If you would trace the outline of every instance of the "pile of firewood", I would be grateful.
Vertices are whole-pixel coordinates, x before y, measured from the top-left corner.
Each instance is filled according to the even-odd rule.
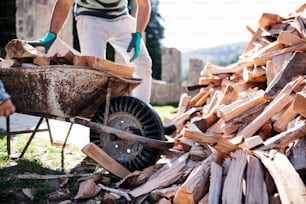
[[[177,131],[170,136],[174,141],[174,147],[164,152],[160,160],[153,166],[141,171],[123,174],[121,181],[116,184],[117,189],[110,189],[97,184],[108,193],[104,201],[123,197],[128,201],[136,200],[139,204],[148,197],[159,203],[216,203],[306,203],[305,173],[306,165],[306,86],[306,19],[303,15],[306,4],[285,18],[275,14],[264,13],[259,20],[259,29],[255,32],[251,30],[253,37],[237,62],[226,67],[222,67],[207,63],[202,72],[197,85],[186,87],[190,90],[199,89],[193,98],[187,93],[182,94],[177,109],[171,118],[165,118],[163,123],[171,123],[176,125]]]
[[[194,86],[189,86],[190,89],[198,88],[197,94],[192,97],[186,93],[182,94],[176,111],[171,118],[166,118],[163,122],[176,124],[178,130],[171,136],[175,141],[175,145],[169,152],[165,152],[162,159],[168,159],[162,167],[152,173],[152,168],[146,169],[142,172],[129,175],[125,179],[124,189],[129,189],[129,194],[135,198],[149,196],[160,203],[299,203],[306,203],[305,173],[306,165],[306,153],[305,149],[306,139],[306,77],[306,19],[303,15],[306,4],[285,18],[275,14],[264,13],[259,20],[259,27],[257,31],[252,31],[253,37],[237,62],[226,67],[222,67],[207,63],[202,72],[198,84]],[[151,169],[148,177],[148,169]]]
[[[155,164],[141,171],[130,172],[109,158],[107,170],[121,178],[114,188],[108,187],[102,184],[101,179],[94,176],[81,180],[79,191],[74,199],[85,199],[95,196],[103,189],[105,193],[103,203],[115,203],[118,199],[122,198],[129,202],[141,203],[149,198],[157,203],[175,203],[179,204],[204,203],[216,204],[221,203],[273,203],[294,203],[299,204],[306,203],[305,177],[306,173],[306,86],[306,19],[303,15],[306,3],[286,18],[275,14],[264,13],[259,20],[259,28],[255,31],[249,29],[253,36],[237,63],[222,67],[210,63],[206,64],[199,79],[199,84],[186,88],[199,91],[192,97],[186,92],[181,95],[178,107],[171,117],[164,119],[164,123],[171,123],[176,125],[177,131],[168,137],[174,141],[174,147],[162,153],[161,159]],[[93,143],[83,149],[87,155],[93,158],[100,154],[105,158],[104,150],[88,151],[96,148]]]

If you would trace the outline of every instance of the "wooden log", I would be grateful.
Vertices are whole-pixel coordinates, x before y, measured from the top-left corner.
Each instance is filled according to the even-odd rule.
[[[94,160],[104,168],[120,178],[124,178],[126,176],[131,172],[112,158],[104,151],[96,145],[93,143],[89,143],[89,144],[82,148],[82,152]]]
[[[226,67],[218,67],[211,65],[213,64],[208,64],[204,67],[203,74],[210,74],[229,73],[233,73],[241,71],[245,67],[254,66],[255,64],[258,66],[264,65],[276,55],[282,55],[280,54],[290,53],[298,51],[306,51],[306,43],[303,43],[281,49],[272,51],[270,52],[257,57],[252,57],[239,61],[236,63],[229,65]]]
[[[276,14],[268,13],[263,13],[259,20],[259,28],[265,29],[275,24],[282,23],[285,19],[282,17]]]
[[[279,111],[289,103],[291,99],[290,95],[292,91],[302,80],[302,78],[299,78],[287,84],[277,96],[265,109],[258,117],[249,124],[241,131],[236,135],[237,138],[241,137],[245,138],[250,137],[259,130],[261,126],[271,118],[275,113]]]
[[[305,106],[306,102],[306,88],[304,88],[304,90],[297,93],[293,104],[293,110],[299,114],[304,117],[306,117],[306,110]]]
[[[306,121],[302,121],[304,120],[301,121],[293,127],[288,129],[285,131],[266,140],[263,144],[263,146],[259,147],[258,150],[268,150],[274,148],[278,148],[278,149],[282,148],[286,148],[289,144],[300,138],[305,136],[306,134]]]
[[[236,132],[240,129],[244,127],[256,118],[264,109],[268,104],[266,101],[265,103],[261,103],[245,111],[233,118],[223,123],[220,128],[222,132],[226,135],[228,135],[232,134]]]
[[[306,137],[304,136],[295,142],[294,145],[290,148],[289,152],[288,157],[290,161],[294,167],[298,172],[305,173],[306,171],[306,153],[305,149],[306,145]]]
[[[176,182],[184,172],[185,169],[187,165],[187,160],[189,156],[189,153],[184,153],[181,157],[177,158],[175,158],[170,162],[163,167],[150,177],[147,182],[130,191],[131,195],[136,198],[140,196],[144,195],[152,191],[153,190],[166,187]]]
[[[276,185],[282,203],[306,203],[306,195],[305,197],[306,190],[305,186],[301,178],[285,155],[277,151],[272,159],[266,157],[265,152],[258,151],[254,151],[255,154],[261,161],[267,169],[273,178]]]
[[[298,114],[293,108],[293,104],[294,98],[293,96],[291,102],[289,105],[289,106],[282,114],[278,119],[273,125],[273,129],[277,132],[279,133],[284,132],[287,128],[288,123],[295,118]],[[306,107],[306,106],[304,103],[305,107]]]
[[[198,202],[205,194],[208,190],[209,186],[209,184],[210,166],[213,161],[215,157],[215,154],[212,154],[206,159],[198,166],[192,171],[186,180],[181,186],[174,196],[173,203],[176,204],[194,204]]]
[[[232,160],[226,177],[224,183],[222,194],[222,203],[233,203],[238,204],[242,203],[242,182],[245,169],[247,161],[247,155],[244,151],[240,150],[238,150],[232,153],[231,154]]]
[[[240,148],[237,145],[233,144],[223,137],[221,136],[223,135],[208,134],[203,133],[186,129],[184,132],[184,137],[185,137],[189,138],[198,143],[203,144],[207,144],[211,146],[215,149],[221,152],[228,153]]]
[[[274,78],[270,85],[267,88],[265,92],[265,97],[270,98],[274,97],[282,88],[296,77],[306,75],[306,53],[301,52],[297,52],[293,54],[293,55],[285,68],[281,70],[278,75]]]
[[[255,69],[256,68],[252,69],[245,67],[243,70],[243,80],[246,82],[265,82],[267,81],[266,76],[262,74],[262,75],[258,73],[256,73]]]
[[[256,157],[252,156],[248,156],[247,172],[246,181],[246,188],[245,203],[254,203],[267,204],[269,203],[269,199],[267,189],[264,178],[264,170],[261,163],[260,162]]]
[[[103,70],[104,71],[109,72],[122,77],[128,78],[132,78],[133,76],[134,71],[134,67],[132,67],[113,62],[112,61],[93,56],[78,56],[76,55],[73,60],[73,64],[76,65],[83,66],[87,66]]]
[[[8,59],[28,58],[32,58],[40,56],[45,56],[45,53],[35,48],[26,42],[27,41],[17,39],[13,39],[10,41],[5,45],[6,57]]]
[[[171,186],[159,189],[154,190],[150,192],[150,195],[154,200],[158,200],[162,198],[166,198],[170,200],[172,200],[173,199],[175,194],[180,187],[179,185],[175,185]]]
[[[243,143],[240,145],[239,146],[245,149],[251,149],[260,145],[263,144],[263,141],[261,137],[257,135],[247,138],[246,137],[244,143]]]
[[[235,101],[232,103],[228,105],[220,105],[217,109],[217,115],[222,117],[225,121],[228,121],[233,118],[259,104],[266,102],[266,99],[262,96],[264,96],[264,91],[262,90],[258,90],[258,91],[251,93],[249,96],[239,100]]]
[[[37,58],[36,56],[33,60],[33,63],[40,66],[46,66],[50,64],[50,58],[46,56],[39,56]]]
[[[303,39],[296,34],[285,31],[281,31],[278,36],[277,39],[279,42],[287,46],[291,46],[302,43],[305,43],[306,41],[305,39]]]
[[[205,144],[206,145],[201,145],[196,143],[192,145],[189,152],[190,154],[190,159],[194,161],[201,161],[207,158],[212,152],[212,151],[209,146]]]
[[[209,191],[209,197],[208,199],[210,204],[219,204],[221,199],[220,197],[221,193],[222,183],[222,171],[223,173],[222,166],[221,166],[215,162],[212,162],[211,165],[211,171]]]

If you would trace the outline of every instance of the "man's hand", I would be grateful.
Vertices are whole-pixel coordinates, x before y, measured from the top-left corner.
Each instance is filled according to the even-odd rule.
[[[132,33],[132,38],[129,45],[127,49],[127,52],[130,52],[134,47],[134,54],[132,58],[131,57],[130,62],[134,61],[139,55],[141,47],[140,44],[141,46],[141,41],[142,35],[138,32],[134,33]]]
[[[35,46],[43,46],[45,49],[45,53],[47,53],[49,49],[55,40],[57,36],[54,32],[49,32],[46,36],[38,40],[31,41],[27,41],[30,45]]]
[[[0,116],[5,116],[7,117],[14,113],[15,113],[16,109],[11,100],[9,99],[7,99],[1,103],[0,104]]]

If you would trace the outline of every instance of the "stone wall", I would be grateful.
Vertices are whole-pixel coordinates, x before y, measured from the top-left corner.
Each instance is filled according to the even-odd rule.
[[[45,36],[49,29],[50,22],[53,10],[56,0],[16,0],[16,5],[17,9],[16,14],[16,35],[18,39],[29,40],[34,40],[39,39]],[[73,25],[72,12],[66,22],[63,29],[59,35],[59,37],[71,46],[73,45],[73,38],[72,31]]]
[[[181,72],[181,52],[175,48],[162,48],[162,80],[153,80],[151,94],[151,104],[161,104],[178,103],[181,95],[184,91],[184,88],[182,87]]]

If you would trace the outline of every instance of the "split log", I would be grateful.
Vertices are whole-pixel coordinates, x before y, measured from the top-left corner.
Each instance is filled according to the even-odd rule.
[[[149,178],[147,182],[134,189],[130,192],[131,195],[136,198],[140,196],[144,195],[152,191],[153,190],[166,187],[176,182],[180,177],[184,171],[187,165],[187,160],[189,156],[189,153],[185,153],[185,154],[178,158],[174,159],[159,170]]]
[[[279,73],[273,80],[265,92],[265,97],[269,98],[273,97],[287,84],[295,78],[302,75],[302,76],[306,75],[306,53],[301,52],[297,52],[293,54],[293,55],[285,68],[280,71]]]
[[[243,128],[257,117],[264,109],[268,104],[267,102],[263,102],[265,103],[261,103],[245,111],[233,118],[229,120],[224,122],[221,126],[221,130],[225,135],[229,135],[234,133]]]
[[[74,198],[75,200],[79,200],[91,198],[98,194],[100,192],[101,188],[97,186],[94,180],[92,179],[88,179],[86,180],[81,182],[77,193]]]
[[[237,116],[243,112],[246,111],[259,104],[266,102],[266,99],[262,96],[264,95],[264,91],[262,90],[258,90],[258,91],[251,93],[249,96],[242,99],[236,101],[228,105],[220,105],[217,109],[217,115],[221,116],[225,121],[227,121]]]
[[[273,129],[277,132],[279,133],[284,132],[287,128],[288,123],[295,118],[298,114],[293,108],[293,103],[294,99],[292,96],[292,100],[288,107],[282,114],[278,119],[273,125]],[[305,106],[306,108],[306,105]]]
[[[232,160],[226,177],[224,183],[222,194],[222,203],[233,203],[238,204],[242,203],[242,183],[244,172],[245,166],[246,168],[247,158],[246,159],[247,154],[244,151],[240,150],[238,150],[232,153],[231,154]]]
[[[132,67],[113,62],[109,60],[103,59],[98,57],[90,56],[78,56],[76,55],[73,60],[73,64],[76,65],[83,66],[87,66],[103,70],[104,71],[109,72],[122,77],[129,78],[133,78],[134,68],[135,67]]]
[[[299,114],[304,117],[306,117],[306,110],[305,106],[306,102],[306,89],[305,87],[303,91],[297,93],[295,98],[293,106],[293,110]]]
[[[210,181],[209,192],[209,197],[208,199],[210,204],[218,204],[220,203],[220,199],[222,184],[222,171],[223,173],[222,166],[221,166],[215,162],[212,162],[211,165]]]
[[[268,150],[273,148],[277,148],[281,149],[282,148],[286,148],[289,144],[302,137],[305,137],[306,135],[306,121],[304,120],[301,121],[297,123],[294,127],[290,128],[283,132],[268,139],[264,142],[263,146],[259,147],[258,150]]]
[[[294,52],[297,51],[306,51],[306,43],[301,43],[303,44],[299,44],[285,48],[278,50],[272,51],[270,52],[257,57],[250,57],[252,58],[242,60],[236,63],[230,65],[226,67],[218,67],[213,65],[209,63],[205,66],[203,71],[201,72],[204,74],[208,74],[229,73],[233,73],[241,71],[245,67],[254,66],[255,64],[258,66],[264,65],[276,55],[277,55]]]
[[[175,194],[180,187],[179,185],[174,185],[172,186],[160,189],[153,190],[150,194],[150,195],[154,200],[158,200],[162,198],[166,198],[170,200],[172,200],[173,199]]]
[[[40,56],[45,56],[45,53],[35,48],[26,42],[27,41],[16,39],[14,39],[10,41],[5,45],[6,57],[7,58],[13,59],[16,58],[32,58]]]
[[[248,155],[248,160],[247,171],[246,182],[246,195],[245,202],[248,203],[254,203],[267,204],[269,203],[269,199],[267,189],[264,178],[264,170],[261,163],[260,162],[256,157]]]
[[[189,176],[176,193],[174,197],[173,202],[175,204],[183,204],[187,203],[190,204],[194,204],[198,202],[205,194],[208,190],[209,186],[209,184],[210,166],[213,161],[215,157],[215,154],[213,153],[191,172]]]
[[[193,131],[186,129],[184,132],[184,137],[185,137],[189,138],[198,143],[203,144],[207,144],[211,146],[218,151],[226,153],[229,153],[239,148],[237,145],[233,144],[221,135],[212,134],[197,132],[198,131]]]
[[[286,85],[273,101],[269,104],[261,114],[253,121],[249,124],[241,131],[235,137],[239,139],[240,137],[245,138],[250,137],[259,130],[261,126],[271,118],[275,113],[279,111],[284,107],[290,102],[291,97],[290,95],[292,91],[302,80],[302,78],[299,78],[295,80]]]
[[[82,148],[82,152],[94,160],[104,168],[112,173],[117,176],[121,178],[123,178],[130,174],[130,171],[123,166],[112,158],[105,152],[103,150],[93,143],[89,143],[89,144]]]
[[[298,172],[305,173],[306,171],[306,153],[305,149],[306,145],[306,138],[305,136],[295,142],[293,146],[290,148],[288,157],[290,161],[294,167]]]
[[[304,184],[299,175],[294,168],[288,159],[285,155],[279,152],[275,153],[273,159],[269,159],[263,152],[259,151],[253,151],[256,155],[262,162],[269,172],[271,176],[272,176],[277,187],[278,192],[282,203],[306,203],[306,189]]]

